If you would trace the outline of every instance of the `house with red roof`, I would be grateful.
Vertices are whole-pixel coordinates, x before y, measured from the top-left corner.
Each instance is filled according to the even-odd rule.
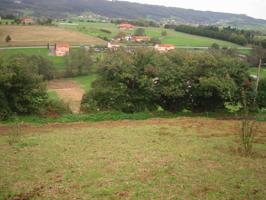
[[[124,30],[131,30],[135,28],[135,26],[131,24],[127,23],[121,23],[120,25],[119,23],[119,27],[118,25],[119,29]]]
[[[151,37],[147,36],[133,36],[132,39],[132,41],[137,42],[149,42],[151,39]]]
[[[57,43],[59,44],[55,44],[54,49],[54,55],[60,57],[62,57],[68,55],[70,51],[70,45],[66,43]]]
[[[28,17],[23,17],[25,18],[21,18],[20,21],[21,23],[28,24],[34,24],[35,22],[32,18]]]

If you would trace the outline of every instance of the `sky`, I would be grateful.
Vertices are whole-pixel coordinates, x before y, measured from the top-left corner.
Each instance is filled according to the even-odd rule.
[[[211,11],[224,12],[240,14],[245,14],[255,18],[266,19],[266,0],[212,0],[126,0],[126,1],[142,3],[160,5],[185,8],[207,11],[205,10]]]

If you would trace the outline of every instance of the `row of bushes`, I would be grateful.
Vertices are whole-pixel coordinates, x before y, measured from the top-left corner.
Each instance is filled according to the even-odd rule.
[[[193,111],[213,111],[217,109],[224,109],[226,103],[235,104],[241,101],[242,91],[245,91],[248,97],[253,98],[255,94],[254,89],[254,82],[250,77],[248,71],[248,65],[239,59],[217,51],[201,52],[175,51],[165,54],[160,54],[151,50],[139,49],[138,50],[127,52],[121,50],[108,53],[99,66],[99,78],[92,85],[93,89],[84,96],[82,103],[82,111],[87,112],[114,110],[129,113],[145,111],[152,111],[156,110],[160,107],[167,111],[176,112],[185,109]],[[264,79],[259,88],[258,106],[265,106],[266,98],[265,96],[266,84]]]
[[[171,28],[176,30],[176,31],[203,36],[229,41],[237,44],[244,45],[254,42],[254,38],[255,32],[251,31],[244,30],[240,30],[235,28],[229,27],[220,28],[216,26],[205,26],[201,25],[201,26],[181,25],[165,25],[165,28]]]

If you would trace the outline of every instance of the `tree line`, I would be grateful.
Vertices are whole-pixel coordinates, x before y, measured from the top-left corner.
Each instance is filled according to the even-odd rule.
[[[227,104],[234,105],[242,101],[242,93],[244,90],[248,97],[253,98],[255,93],[254,88],[255,81],[250,76],[248,70],[248,64],[235,57],[223,53],[219,51],[198,52],[180,51],[175,51],[164,54],[160,54],[151,50],[143,49],[126,52],[121,50],[108,53],[99,65],[98,70],[99,77],[92,85],[92,90],[87,93],[83,98],[82,103],[82,110],[85,112],[106,111],[113,110],[129,113],[151,111],[155,111],[161,108],[166,111],[173,112],[178,112],[184,110],[189,110],[193,112],[214,111],[221,109],[225,109]],[[256,103],[256,108],[265,107],[266,98],[265,94],[266,88],[265,89],[266,80],[261,80],[259,87],[258,97]]]
[[[231,27],[231,26],[220,28],[216,26],[206,26],[200,25],[200,26],[180,25],[165,25],[165,28],[169,29],[173,29],[179,32],[182,32],[197,35],[204,36],[212,38],[219,39],[235,43],[241,45],[246,45],[251,43],[255,43],[255,42],[254,38],[256,33],[253,31],[242,30],[235,28]]]

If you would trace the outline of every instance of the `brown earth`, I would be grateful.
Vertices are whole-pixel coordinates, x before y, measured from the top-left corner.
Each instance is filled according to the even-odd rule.
[[[62,99],[65,103],[69,105],[73,113],[79,113],[80,109],[80,104],[83,96],[85,92],[78,83],[77,83],[73,81],[57,80],[53,80],[55,81],[50,81],[48,84],[48,89],[49,91],[53,91],[57,93],[60,99]]]
[[[240,125],[240,121],[234,120],[222,120],[201,118],[179,117],[172,119],[160,119],[158,118],[138,121],[134,120],[109,121],[97,122],[88,122],[66,123],[52,123],[44,125],[40,125],[22,124],[21,129],[26,133],[40,131],[45,133],[55,129],[63,129],[72,128],[76,129],[85,128],[113,128],[118,127],[151,126],[161,125],[172,126],[180,126],[184,131],[192,129],[196,130],[200,137],[220,137],[232,135],[236,134],[239,130]],[[266,138],[266,122],[258,122],[257,124],[258,128],[256,134],[262,138]],[[15,126],[9,125],[0,125],[0,133],[8,133],[8,131],[13,130]],[[212,130],[211,132],[208,130]]]
[[[56,27],[48,26],[39,26],[35,25],[27,26],[5,25],[0,25],[0,46],[7,46],[5,39],[6,35],[10,35],[12,39],[9,43],[9,46],[44,46],[48,43],[68,43],[71,45],[102,45],[106,42],[98,38],[94,37],[81,33]]]

